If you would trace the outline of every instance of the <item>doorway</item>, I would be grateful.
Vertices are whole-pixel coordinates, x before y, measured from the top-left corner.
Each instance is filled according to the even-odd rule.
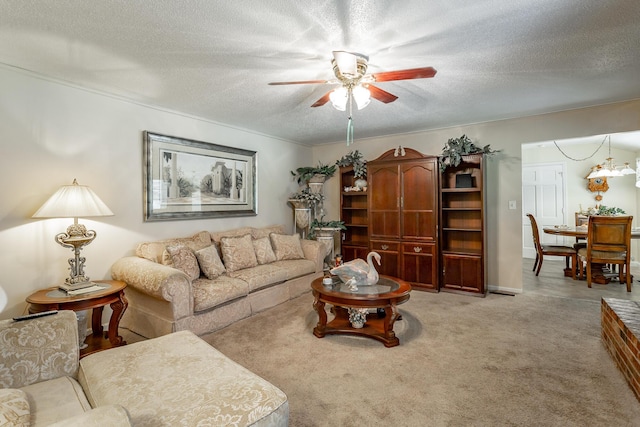
[[[562,162],[548,163],[523,164],[522,169],[522,220],[523,244],[522,253],[524,258],[535,258],[536,252],[533,243],[531,224],[525,214],[532,213],[536,219],[539,227],[567,224],[566,175],[566,164]],[[564,244],[564,238],[540,233],[541,243],[554,244]]]

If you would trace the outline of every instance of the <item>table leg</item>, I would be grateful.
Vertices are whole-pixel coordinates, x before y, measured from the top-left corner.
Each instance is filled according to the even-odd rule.
[[[325,310],[325,303],[319,299],[319,295],[315,294],[314,297],[313,308],[318,314],[319,318],[318,323],[313,332],[316,337],[321,338],[325,336],[325,332],[327,323],[327,314]]]
[[[103,306],[93,308],[92,315],[92,336],[102,336],[103,330],[102,324],[102,320]]]
[[[391,304],[385,308],[384,329],[384,337],[388,340],[384,343],[386,347],[391,347],[399,344],[399,339],[395,335],[393,328],[395,320],[399,318],[399,314],[397,308],[395,304]]]
[[[109,326],[107,336],[112,346],[114,347],[127,344],[122,337],[118,335],[119,329],[119,323],[124,312],[128,306],[128,302],[125,296],[123,291],[121,291],[118,296],[118,300],[110,304],[112,310],[112,314],[109,322]]]

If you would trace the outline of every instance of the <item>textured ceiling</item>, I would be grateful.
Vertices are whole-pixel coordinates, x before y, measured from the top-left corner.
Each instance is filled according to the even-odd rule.
[[[319,0],[241,0],[229,1],[187,0],[119,1],[97,0],[3,0],[0,4],[0,63],[139,102],[303,143],[312,144],[344,140],[348,115],[329,106],[309,107],[332,87],[324,85],[269,86],[267,82],[332,78],[331,50],[348,50],[370,55],[369,72],[432,66],[439,71],[434,78],[381,83],[377,86],[400,97],[388,105],[373,100],[367,108],[353,113],[356,141],[360,138],[432,129],[543,113],[640,98],[640,2],[636,0],[403,0],[373,1]]]

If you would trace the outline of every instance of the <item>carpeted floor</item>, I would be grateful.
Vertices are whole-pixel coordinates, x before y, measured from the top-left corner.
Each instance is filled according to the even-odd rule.
[[[401,346],[387,349],[377,341],[365,338],[335,335],[319,339],[311,334],[318,317],[312,307],[312,296],[308,294],[202,338],[232,359],[281,388],[289,397],[291,426],[528,426],[640,426],[640,405],[600,341],[600,302],[530,295],[505,296],[493,294],[480,298],[443,293],[435,294],[414,291],[409,301],[399,307],[404,320],[396,322],[395,329]]]

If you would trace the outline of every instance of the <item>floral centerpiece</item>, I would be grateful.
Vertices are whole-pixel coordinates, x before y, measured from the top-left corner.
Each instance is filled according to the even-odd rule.
[[[597,215],[604,216],[626,215],[625,211],[617,207],[609,207],[602,205],[595,207],[589,207],[585,210],[580,209],[579,214],[587,216]]]

